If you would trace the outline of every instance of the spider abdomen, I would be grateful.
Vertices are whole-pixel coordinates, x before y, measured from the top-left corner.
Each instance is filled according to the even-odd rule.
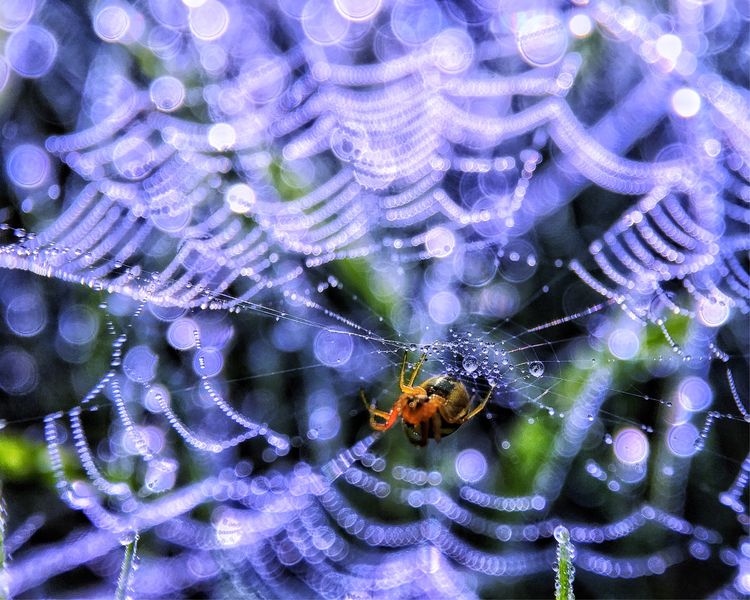
[[[466,388],[463,383],[447,375],[441,375],[428,379],[419,386],[424,388],[428,396],[436,395],[443,398],[442,407],[442,412],[451,419],[456,419],[465,415],[468,411],[470,403],[470,398]]]
[[[446,416],[452,420],[459,420],[466,416],[470,403],[470,398],[463,383],[447,375],[441,375],[425,380],[420,386],[431,400],[438,396],[440,400],[440,414]],[[410,442],[416,445],[424,446],[427,440],[422,437],[422,432],[427,431],[427,438],[436,438],[436,431],[431,427],[422,430],[420,423],[426,422],[427,414],[413,415],[404,414],[402,422],[406,435]],[[445,437],[453,433],[460,427],[460,423],[450,423],[441,419],[439,430],[439,437]],[[427,407],[423,405],[419,410]]]

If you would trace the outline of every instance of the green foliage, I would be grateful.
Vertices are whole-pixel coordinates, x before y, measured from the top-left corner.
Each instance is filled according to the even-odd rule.
[[[575,551],[574,547],[570,542],[570,537],[568,529],[561,525],[554,530],[554,536],[558,543],[557,550],[557,558],[555,586],[555,600],[575,600],[573,588],[575,569],[573,562],[575,555]]]
[[[547,419],[536,415],[533,419],[517,419],[509,439],[512,451],[511,464],[503,464],[503,472],[513,475],[507,478],[507,489],[512,493],[520,495],[531,493],[536,476],[549,459],[555,440],[555,433],[562,423],[555,417]],[[579,352],[579,360],[573,361],[563,369],[559,381],[555,389],[554,404],[560,411],[565,412],[585,387],[592,371],[575,365],[583,363],[592,363],[589,357],[590,352]]]
[[[131,539],[123,541],[125,551],[118,579],[118,583],[114,598],[117,600],[125,600],[130,597],[128,593],[135,568],[135,563],[137,556],[137,545],[139,537],[136,532]]]
[[[595,366],[599,364],[611,364],[613,368],[614,389],[627,388],[630,381],[646,371],[648,364],[670,352],[670,345],[661,328],[656,325],[650,325],[640,332],[640,348],[638,354],[630,361],[620,360],[613,356],[606,347],[597,352],[587,345],[579,348],[573,360],[563,368],[548,398],[539,398],[543,404],[547,400],[559,413],[567,411],[586,386]],[[536,415],[531,419],[517,419],[509,436],[511,452],[506,455],[502,453],[503,472],[509,475],[506,479],[507,489],[512,493],[521,495],[531,493],[536,476],[547,462],[552,451],[560,421],[556,418],[544,419],[543,412],[541,417]],[[663,323],[669,334],[678,345],[688,336],[689,318],[679,315],[672,315]]]
[[[6,522],[6,516],[5,505],[2,493],[2,486],[0,483],[0,600],[6,600],[9,596],[6,566],[5,538]]]
[[[286,168],[283,163],[275,160],[268,166],[268,173],[272,183],[281,198],[285,200],[293,200],[303,196],[309,192],[309,191],[301,182],[299,177],[292,171]]]
[[[391,313],[400,305],[400,297],[386,279],[372,267],[370,262],[363,258],[351,258],[337,261],[333,267],[336,274],[348,289],[354,291],[359,299],[375,313],[391,324]]]
[[[46,447],[44,444],[35,442],[18,435],[5,433],[0,436],[0,478],[5,481],[16,481],[40,479],[51,485],[53,481],[49,464]]]
[[[667,344],[663,331],[656,325],[650,324],[646,329],[646,333],[642,342],[641,351],[638,357],[644,359],[657,357],[662,354]],[[664,320],[664,326],[672,338],[679,347],[688,339],[688,331],[691,321],[687,316],[681,315],[671,315],[669,318]]]

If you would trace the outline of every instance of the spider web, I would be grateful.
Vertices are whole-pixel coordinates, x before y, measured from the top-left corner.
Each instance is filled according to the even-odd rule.
[[[510,7],[364,3],[373,13],[359,17],[347,2],[253,6],[208,0],[195,6],[114,4],[89,10],[48,2],[26,26],[7,21],[6,60],[18,75],[3,91],[12,101],[3,149],[10,202],[3,210],[7,243],[0,248],[5,326],[0,385],[17,400],[7,407],[6,429],[47,455],[60,508],[23,507],[25,472],[8,478],[6,501],[11,519],[5,580],[11,594],[108,594],[117,581],[124,545],[138,533],[140,555],[128,584],[133,595],[358,596],[548,596],[554,587],[555,527],[565,524],[572,536],[579,594],[623,596],[676,596],[690,589],[722,597],[747,593],[747,239],[747,96],[732,57],[747,36],[747,20],[738,7],[686,4],[674,15],[655,13],[651,5],[621,6],[603,2],[520,11]],[[446,373],[464,381],[476,404],[494,386],[488,408],[443,441],[418,450],[397,429],[381,434],[370,430],[358,390],[384,410],[391,408],[403,354],[428,356],[421,378]],[[34,74],[18,49],[25,36],[62,35],[62,26],[87,32],[74,45],[58,44],[46,73]],[[57,121],[45,129],[38,119],[43,108]]]

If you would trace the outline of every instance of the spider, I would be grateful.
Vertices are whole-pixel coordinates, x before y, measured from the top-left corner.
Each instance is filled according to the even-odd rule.
[[[370,414],[370,425],[374,430],[385,431],[392,427],[400,416],[407,437],[411,443],[422,447],[426,446],[429,438],[434,438],[437,443],[444,437],[452,433],[483,410],[494,389],[494,385],[478,406],[469,413],[470,397],[464,384],[452,377],[445,374],[429,378],[415,387],[414,382],[428,355],[423,354],[411,374],[408,384],[404,384],[404,379],[407,357],[405,352],[401,368],[400,383],[401,394],[389,412],[379,410],[367,402],[364,390],[360,390],[360,395]],[[375,417],[383,418],[385,422],[377,422]]]

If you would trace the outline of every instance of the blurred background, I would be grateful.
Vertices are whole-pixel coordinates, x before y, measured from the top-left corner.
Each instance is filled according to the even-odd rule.
[[[556,526],[570,531],[577,597],[743,597],[750,594],[748,519],[748,222],[748,8],[739,2],[685,0],[671,3],[324,0],[265,2],[186,0],[74,2],[15,0],[0,5],[0,310],[0,478],[2,482],[2,594],[23,597],[484,597],[551,597],[555,594]],[[398,398],[402,360],[410,371],[424,353],[426,360],[415,382],[446,374],[465,384],[474,407],[489,394],[485,410],[438,443],[411,444],[400,422],[387,432],[373,432],[361,396],[387,412]]]

